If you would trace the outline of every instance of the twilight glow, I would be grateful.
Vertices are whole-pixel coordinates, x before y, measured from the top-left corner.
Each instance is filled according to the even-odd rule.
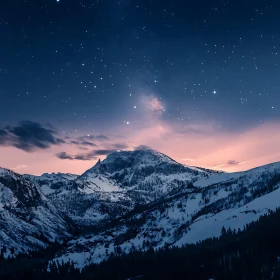
[[[278,34],[280,4],[275,1],[270,7],[262,1],[246,2],[240,0],[214,3],[185,3],[181,1],[105,1],[93,1],[55,0],[37,1],[26,2],[9,1],[1,11],[0,32],[5,39],[0,45],[0,95],[1,99],[0,122],[0,166],[9,168],[21,173],[40,174],[46,172],[66,172],[79,174],[92,167],[99,158],[104,159],[108,153],[118,150],[131,150],[140,145],[146,145],[159,151],[184,164],[234,172],[280,160],[280,78],[280,38]]]

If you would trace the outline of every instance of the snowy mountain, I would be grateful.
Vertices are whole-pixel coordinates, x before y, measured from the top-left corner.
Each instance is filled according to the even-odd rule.
[[[28,180],[23,176],[15,173],[9,170],[0,168],[0,241],[1,247],[6,247],[6,255],[21,252],[27,252],[27,250],[33,249],[44,248],[50,243],[56,241],[60,242],[66,238],[72,237],[69,231],[69,226],[59,212],[48,200],[37,186]]]
[[[49,173],[45,173],[40,176],[37,176],[25,174],[24,177],[30,180],[34,183],[37,184],[45,195],[48,195],[55,192],[56,190],[60,190],[67,186],[71,181],[75,180],[78,176],[78,175],[71,174],[55,173],[47,174]]]
[[[136,200],[136,204],[143,203],[148,203],[158,199],[171,192],[180,191],[188,187],[189,183],[193,182],[202,176],[207,176],[211,173],[209,172],[181,165],[165,155],[143,146],[139,146],[135,151],[127,151],[115,152],[107,156],[105,160],[97,163],[94,167],[77,178],[76,182],[83,186],[83,191],[87,193],[96,192],[125,193],[130,200]]]
[[[68,216],[78,225],[89,226],[104,222],[117,217],[132,210],[135,206],[152,202],[172,193],[176,193],[186,189],[198,179],[207,177],[211,172],[181,165],[168,157],[147,147],[142,146],[133,151],[127,151],[115,152],[111,154],[103,161],[98,161],[96,165],[80,176],[59,174],[45,174],[32,180],[42,189],[45,194],[60,211]]]
[[[147,249],[151,247],[157,248],[167,246],[191,243],[211,237],[220,235],[223,226],[235,229],[242,228],[248,223],[257,219],[262,215],[280,206],[280,162],[262,167],[253,169],[245,172],[212,174],[207,178],[202,178],[196,181],[193,188],[188,192],[183,192],[168,196],[164,199],[146,205],[140,209],[132,211],[116,222],[106,227],[100,228],[91,234],[87,233],[70,241],[66,250],[57,259],[61,261],[74,260],[77,267],[81,267],[92,262],[99,262],[105,259],[117,250],[127,252],[136,248]]]
[[[141,193],[141,198],[144,203],[150,202],[177,188],[184,187],[186,183],[192,181],[199,175],[203,174],[207,175],[207,172],[195,170],[184,166],[176,162],[164,155],[155,151],[142,146],[134,151],[127,151],[115,152],[107,156],[105,160],[101,162],[100,161],[92,168],[77,178],[76,182],[82,185],[83,191],[86,193],[99,192],[115,192],[130,193],[130,197],[134,195],[132,193]]]
[[[111,253],[122,251],[127,252],[136,248],[149,249],[195,242],[210,237],[219,235],[223,226],[235,229],[241,228],[249,222],[256,220],[262,215],[280,206],[280,163],[275,163],[243,172],[229,173],[214,171],[197,167],[185,166],[154,150],[142,146],[133,151],[114,152],[80,176],[69,174],[43,174],[42,176],[20,175],[4,169],[0,171],[1,242],[25,250],[29,248],[46,246],[49,241],[67,239],[68,242],[64,250],[57,254],[57,260],[62,261],[74,260],[76,267],[82,267],[92,262],[99,262],[109,257]],[[68,229],[73,223],[80,230],[71,239]]]

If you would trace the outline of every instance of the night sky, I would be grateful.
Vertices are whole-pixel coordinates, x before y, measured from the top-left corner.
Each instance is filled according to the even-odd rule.
[[[280,1],[240,0],[217,1],[195,0],[191,1],[139,0],[95,0],[10,0],[0,5],[0,99],[1,103],[0,118],[0,166],[11,168],[20,173],[38,174],[55,171],[81,173],[111,152],[117,150],[131,150],[140,145],[146,145],[162,152],[184,164],[231,171],[237,171],[280,160]]]

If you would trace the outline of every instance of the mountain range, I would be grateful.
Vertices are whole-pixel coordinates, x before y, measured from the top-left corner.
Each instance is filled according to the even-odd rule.
[[[90,169],[81,175],[55,173],[38,176],[28,175],[21,175],[3,168],[0,169],[0,235],[1,249],[5,248],[5,256],[15,255],[21,252],[26,253],[30,250],[45,248],[55,242],[64,243],[63,248],[56,253],[55,260],[61,262],[74,261],[76,267],[81,268],[93,262],[98,263],[117,251],[129,252],[135,248],[147,250],[152,247],[157,248],[194,243],[209,237],[219,236],[223,227],[235,229],[243,228],[247,223],[257,220],[260,216],[280,206],[280,163],[274,163],[242,172],[230,173],[183,165],[163,154],[141,145],[133,151],[121,151],[110,154],[103,161],[99,161]]]

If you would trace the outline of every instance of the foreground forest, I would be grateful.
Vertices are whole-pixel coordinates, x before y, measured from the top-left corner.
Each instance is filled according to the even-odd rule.
[[[151,247],[148,251],[132,249],[129,254],[124,254],[118,246],[109,259],[99,264],[93,264],[86,267],[81,271],[75,268],[73,263],[66,263],[60,264],[48,261],[64,245],[55,243],[45,251],[32,252],[28,255],[19,255],[15,258],[4,259],[3,255],[6,248],[2,248],[0,260],[0,279],[47,279],[86,279],[100,280],[111,279],[206,279],[220,280],[225,279],[280,279],[280,208],[274,212],[270,211],[268,215],[261,216],[258,221],[250,223],[243,229],[237,231],[223,228],[219,238],[210,238],[196,244],[184,246],[180,248],[176,247],[155,250]]]

